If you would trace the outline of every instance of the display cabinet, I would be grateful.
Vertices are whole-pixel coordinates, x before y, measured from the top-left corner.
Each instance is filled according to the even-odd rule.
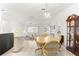
[[[66,48],[70,51],[76,55],[79,55],[79,47],[78,49],[79,43],[79,16],[74,14],[73,14],[69,16],[66,21],[67,21],[67,45],[66,43],[67,47]]]

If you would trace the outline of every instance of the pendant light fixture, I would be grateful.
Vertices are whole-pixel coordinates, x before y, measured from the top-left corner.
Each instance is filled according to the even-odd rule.
[[[48,11],[48,4],[46,2],[45,6],[46,7],[41,9],[45,12],[43,12],[43,16],[46,18],[50,18],[50,13]]]

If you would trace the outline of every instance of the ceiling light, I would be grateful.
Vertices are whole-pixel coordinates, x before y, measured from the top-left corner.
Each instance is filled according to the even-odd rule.
[[[44,14],[45,18],[49,18],[50,17],[50,13],[49,12],[45,12]]]
[[[46,2],[45,8],[42,8],[43,12],[43,16],[46,18],[50,18],[51,15],[50,14],[48,11],[48,4]]]

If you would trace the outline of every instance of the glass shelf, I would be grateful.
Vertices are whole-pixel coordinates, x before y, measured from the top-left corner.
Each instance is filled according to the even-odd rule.
[[[69,27],[79,27],[79,26],[66,26]]]
[[[75,25],[77,26],[66,26],[69,27],[79,27],[79,25]]]
[[[76,27],[76,34],[79,35],[79,27]]]

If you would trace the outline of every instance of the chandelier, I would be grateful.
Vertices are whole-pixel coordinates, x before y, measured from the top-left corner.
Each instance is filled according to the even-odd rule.
[[[48,11],[48,4],[46,2],[45,7],[46,8],[42,8],[43,12],[43,16],[46,18],[50,18],[50,13]]]

